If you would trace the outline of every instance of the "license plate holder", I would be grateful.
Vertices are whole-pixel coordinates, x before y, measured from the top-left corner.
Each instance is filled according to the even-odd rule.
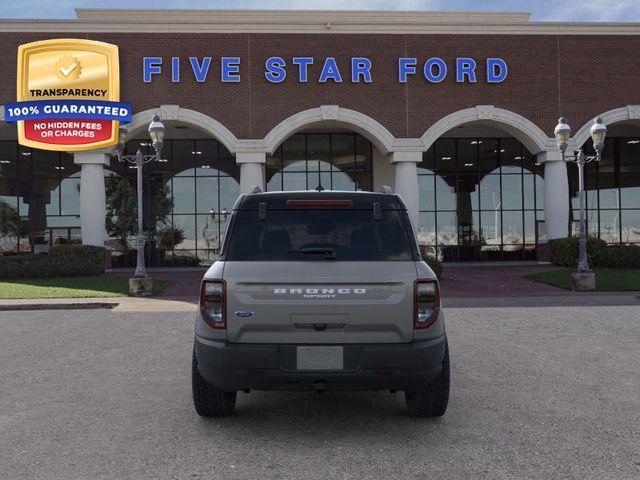
[[[298,346],[296,353],[298,370],[317,370],[330,371],[343,370],[344,366],[344,354],[342,346]]]

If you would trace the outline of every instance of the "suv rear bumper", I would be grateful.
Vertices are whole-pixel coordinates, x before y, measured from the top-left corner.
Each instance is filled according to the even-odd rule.
[[[446,335],[433,339],[403,344],[354,344],[342,345],[344,350],[344,369],[340,371],[301,371],[296,368],[296,345],[286,344],[234,344],[195,337],[195,354],[199,372],[206,381],[225,391],[252,390],[316,390],[319,384],[328,390],[414,390],[435,379],[442,369],[446,340]]]

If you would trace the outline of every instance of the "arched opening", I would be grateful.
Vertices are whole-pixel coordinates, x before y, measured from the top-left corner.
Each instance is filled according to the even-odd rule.
[[[640,119],[627,119],[607,124],[608,130],[601,161],[589,163],[585,168],[586,220],[588,234],[599,238],[610,244],[640,244]],[[570,216],[571,234],[578,235],[580,209],[578,189],[578,175],[576,165],[568,164],[568,171],[570,202]],[[587,155],[592,155],[594,151],[590,137],[581,146]],[[584,137],[576,133],[576,140],[581,142]]]
[[[385,156],[391,149],[395,139],[386,128],[370,117],[355,111],[334,106],[324,106],[300,112],[282,121],[265,137],[264,142],[268,152],[265,170],[265,181],[267,190],[298,190],[321,189],[344,190],[373,190],[384,184],[393,185],[393,171]]]
[[[6,255],[47,251],[52,245],[81,242],[79,201],[80,167],[73,163],[73,155],[66,152],[53,152],[18,146],[15,126],[2,122],[0,126],[0,253]]]
[[[233,155],[221,141],[197,126],[176,120],[163,120],[166,127],[165,141],[161,161],[150,162],[143,167],[144,230],[149,233],[146,251],[148,266],[183,266],[206,265],[212,263],[218,254],[225,231],[228,216],[239,193],[240,170]],[[134,242],[135,222],[135,199],[132,206],[128,195],[135,195],[136,166],[128,164],[120,164],[113,158],[110,169],[105,169],[107,212],[108,216],[106,245],[114,251],[114,266],[135,266]],[[145,128],[136,128],[126,146],[125,153],[134,154],[139,147],[146,155],[153,152]],[[122,214],[128,215],[127,221],[117,221]]]
[[[369,191],[373,189],[373,169],[375,148],[369,140],[363,136],[343,128],[336,127],[328,129],[315,127],[303,130],[287,138],[272,154],[267,156],[265,168],[266,189],[270,191],[283,190],[362,190]]]
[[[434,140],[418,166],[419,186],[419,208],[418,241],[434,254],[445,261],[517,260],[534,259],[538,240],[538,224],[544,220],[543,186],[543,167],[536,164],[536,157],[523,143],[495,124],[474,121],[450,129]]]

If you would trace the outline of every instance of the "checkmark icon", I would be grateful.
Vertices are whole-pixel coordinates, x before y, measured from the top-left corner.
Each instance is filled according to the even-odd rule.
[[[60,73],[62,73],[62,75],[66,77],[74,71],[78,65],[75,62],[65,68],[64,67],[60,67]]]
[[[58,79],[64,82],[70,82],[78,79],[82,72],[82,64],[77,58],[71,55],[65,55],[58,59],[53,72]]]

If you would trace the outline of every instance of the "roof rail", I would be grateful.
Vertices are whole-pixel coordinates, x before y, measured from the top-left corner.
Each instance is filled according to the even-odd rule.
[[[379,190],[380,193],[387,194],[391,194],[393,193],[391,187],[387,185],[382,185]]]

